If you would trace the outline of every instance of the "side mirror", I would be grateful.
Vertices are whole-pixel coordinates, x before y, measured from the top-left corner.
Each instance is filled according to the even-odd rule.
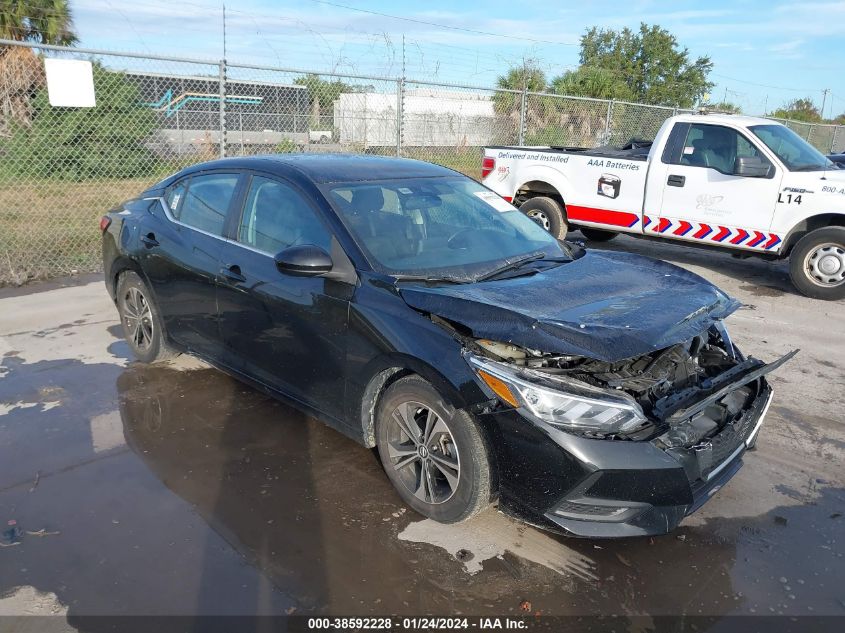
[[[735,159],[734,175],[748,177],[765,178],[769,177],[772,171],[773,167],[769,162],[757,156],[740,156]]]
[[[292,246],[278,253],[274,258],[278,270],[283,273],[301,276],[314,276],[329,272],[333,266],[332,257],[324,250],[314,245],[307,244]]]

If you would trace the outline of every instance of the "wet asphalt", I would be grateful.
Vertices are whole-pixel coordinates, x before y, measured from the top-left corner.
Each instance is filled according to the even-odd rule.
[[[0,292],[0,612],[50,612],[68,615],[133,614],[541,614],[702,615],[718,618],[732,614],[845,615],[845,416],[842,412],[845,305],[808,300],[790,291],[782,264],[743,262],[723,256],[624,240],[612,246],[664,257],[706,275],[746,304],[728,323],[738,344],[769,361],[797,345],[803,352],[775,378],[776,398],[755,451],[747,455],[741,472],[699,512],[668,536],[614,541],[575,540],[548,534],[506,518],[493,508],[468,525],[439,527],[406,509],[388,483],[375,454],[325,426],[214,369],[184,357],[171,364],[147,366],[133,362],[118,330],[116,314],[99,279],[85,278]]]

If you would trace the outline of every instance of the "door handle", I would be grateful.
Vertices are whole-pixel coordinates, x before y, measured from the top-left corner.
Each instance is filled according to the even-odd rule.
[[[668,186],[683,187],[685,183],[685,176],[679,175],[669,175],[667,182]]]
[[[238,283],[242,283],[246,282],[246,277],[242,274],[239,265],[234,264],[223,267],[220,272],[223,277],[232,282]]]
[[[148,248],[152,248],[160,245],[156,238],[154,233],[151,232],[141,237],[141,242]]]

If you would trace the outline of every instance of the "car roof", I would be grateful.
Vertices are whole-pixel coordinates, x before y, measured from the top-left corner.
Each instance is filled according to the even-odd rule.
[[[441,166],[419,160],[375,155],[301,153],[303,154],[279,154],[226,158],[198,164],[179,172],[178,177],[192,172],[223,168],[254,169],[283,176],[300,175],[316,183],[365,181],[389,179],[455,176],[457,172]]]

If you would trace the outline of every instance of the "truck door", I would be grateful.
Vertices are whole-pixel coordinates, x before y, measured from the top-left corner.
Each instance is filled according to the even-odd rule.
[[[669,137],[658,168],[654,171],[649,187],[662,187],[662,199],[658,210],[644,210],[651,220],[646,227],[646,232],[669,238],[703,242],[732,247],[764,250],[775,246],[778,240],[768,232],[779,193],[782,172],[755,143],[738,130],[722,125],[706,123],[678,123]]]

